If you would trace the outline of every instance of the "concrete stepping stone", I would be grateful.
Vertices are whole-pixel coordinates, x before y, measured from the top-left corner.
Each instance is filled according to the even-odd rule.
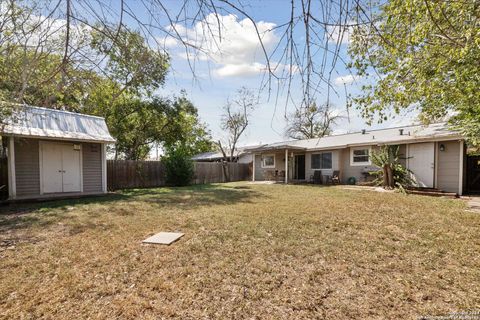
[[[169,245],[184,236],[184,233],[168,232],[160,232],[142,241],[142,243],[155,244],[160,244]]]

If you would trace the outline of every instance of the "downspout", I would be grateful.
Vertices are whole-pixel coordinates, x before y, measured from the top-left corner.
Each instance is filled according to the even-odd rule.
[[[285,184],[289,183],[288,182],[288,149],[285,149]]]

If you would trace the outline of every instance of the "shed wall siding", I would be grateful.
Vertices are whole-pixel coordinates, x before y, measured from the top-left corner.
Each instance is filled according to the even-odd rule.
[[[40,194],[40,181],[39,158],[39,140],[35,139],[16,139],[14,148],[15,154],[16,187],[16,193],[18,197],[27,196],[35,196]]]
[[[459,181],[460,159],[460,143],[457,141],[446,141],[444,142],[438,142],[437,145],[438,154],[437,183],[437,188],[444,191],[451,192],[459,192]],[[445,147],[445,151],[440,151],[439,148],[442,143]]]
[[[98,143],[82,143],[83,171],[83,192],[102,192],[102,145]]]

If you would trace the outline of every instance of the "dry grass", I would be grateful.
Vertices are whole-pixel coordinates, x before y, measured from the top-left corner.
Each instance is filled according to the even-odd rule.
[[[0,215],[0,318],[48,318],[52,319],[99,318],[170,318],[193,319],[219,318],[298,319],[312,318],[345,319],[414,319],[421,315],[437,315],[456,310],[480,309],[480,214],[464,212],[464,204],[460,201],[396,194],[294,185],[253,185],[245,183],[190,187],[189,188],[136,190],[105,198],[55,202],[32,205],[18,205],[3,209],[5,215]],[[187,233],[180,241],[170,246],[141,245],[141,240],[156,232],[177,230]]]

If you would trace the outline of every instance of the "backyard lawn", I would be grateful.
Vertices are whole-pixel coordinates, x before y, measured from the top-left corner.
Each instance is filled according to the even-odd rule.
[[[480,214],[466,212],[463,201],[332,187],[254,184],[242,182],[171,189],[167,188],[133,190],[106,197],[3,207],[0,217],[0,318],[48,318],[53,319],[106,318],[257,319],[402,319],[480,309]],[[186,235],[171,246],[143,245],[142,240],[159,231],[181,231]]]

